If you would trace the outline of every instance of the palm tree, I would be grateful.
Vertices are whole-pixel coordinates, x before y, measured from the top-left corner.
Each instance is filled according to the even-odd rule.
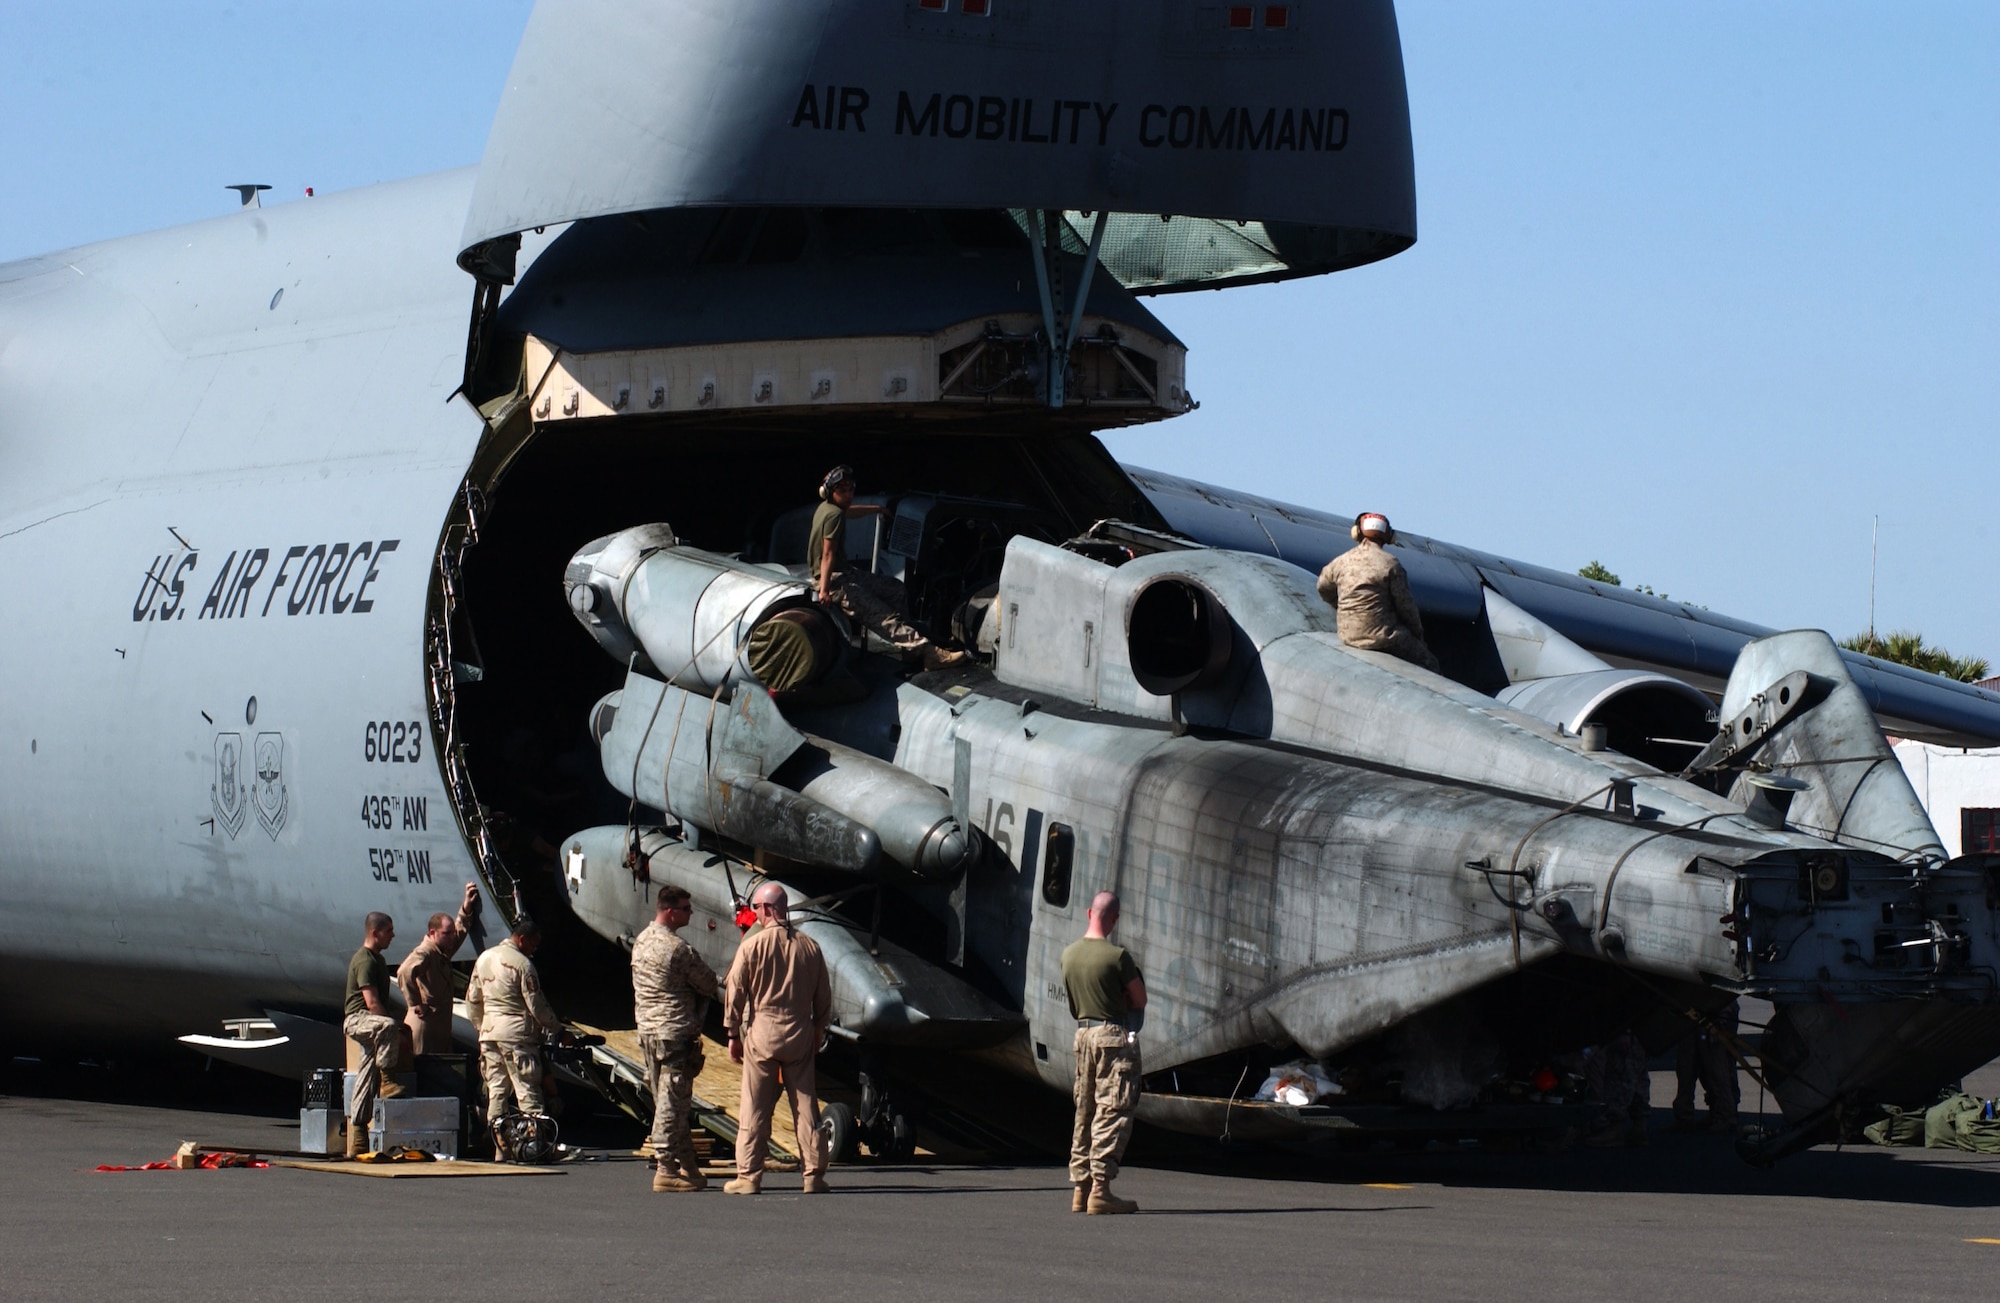
[[[1841,641],[1840,646],[1884,660],[1964,682],[1974,682],[1987,677],[1989,663],[1985,657],[1956,657],[1942,647],[1926,644],[1921,635],[1913,631],[1898,631],[1882,635],[1863,633]]]

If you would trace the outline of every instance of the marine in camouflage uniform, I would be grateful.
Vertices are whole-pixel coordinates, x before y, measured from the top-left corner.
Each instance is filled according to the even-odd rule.
[[[1073,1090],[1075,1109],[1070,1166],[1073,1212],[1118,1214],[1136,1212],[1136,1203],[1110,1192],[1131,1135],[1142,1075],[1136,1021],[1147,1000],[1143,979],[1130,953],[1108,940],[1120,916],[1117,895],[1102,891],[1092,899],[1086,936],[1064,949],[1060,963],[1072,1015],[1079,1022],[1074,1041]]]
[[[1646,1051],[1635,1035],[1627,1030],[1591,1050],[1585,1066],[1587,1098],[1597,1104],[1598,1119],[1586,1143],[1596,1147],[1628,1146],[1639,1147],[1647,1144],[1647,1125],[1651,1109],[1651,1082]]]
[[[1362,513],[1350,531],[1357,545],[1328,562],[1318,577],[1317,592],[1335,611],[1338,636],[1347,646],[1385,652],[1435,672],[1440,665],[1425,644],[1421,616],[1412,597],[1403,565],[1383,546],[1395,538],[1386,518],[1376,513]]]
[[[387,966],[381,954],[394,938],[393,920],[386,913],[370,912],[364,920],[364,944],[351,958],[345,986],[343,1032],[360,1050],[347,1127],[346,1156],[352,1158],[362,1151],[364,1139],[372,1123],[375,1099],[399,1096],[401,1089],[383,1075],[397,1056],[397,1021],[389,1015]]]
[[[524,915],[517,919],[507,941],[483,951],[474,967],[467,993],[467,1018],[478,1027],[481,1075],[487,1092],[487,1116],[490,1123],[513,1111],[517,1100],[521,1113],[545,1114],[541,1033],[559,1034],[564,1028],[543,993],[531,957],[541,942],[540,928]]]
[[[1735,1038],[1740,1016],[1740,1001],[1732,1000],[1709,1020],[1712,1025],[1693,1028],[1676,1049],[1677,1091],[1672,1105],[1677,1129],[1692,1130],[1700,1127],[1694,1102],[1697,1082],[1704,1090],[1708,1111],[1707,1130],[1732,1133],[1737,1127],[1740,1093],[1737,1064],[1723,1037]]]
[[[708,1000],[720,996],[719,981],[710,967],[678,931],[691,920],[691,902],[688,891],[668,883],[658,890],[656,919],[635,939],[631,954],[636,1026],[655,1107],[651,1141],[655,1159],[654,1192],[698,1190],[707,1186],[690,1135],[693,1082],[704,1066],[700,1034]]]

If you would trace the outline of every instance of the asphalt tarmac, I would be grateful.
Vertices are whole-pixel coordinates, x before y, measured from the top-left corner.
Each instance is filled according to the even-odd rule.
[[[1054,1166],[837,1167],[829,1196],[800,1197],[797,1176],[772,1176],[762,1197],[650,1194],[648,1168],[628,1155],[637,1128],[604,1120],[581,1128],[603,1156],[547,1178],[394,1181],[291,1170],[97,1173],[96,1165],[164,1159],[185,1138],[213,1147],[289,1149],[297,1123],[269,1093],[228,1101],[234,1112],[202,1111],[185,1082],[151,1092],[181,1106],[126,1102],[135,1092],[92,1092],[16,1069],[0,1080],[0,1293],[7,1299],[524,1299],[570,1297],[1039,1300],[1085,1294],[1094,1299],[1645,1299],[1993,1298],[2000,1275],[2000,1157],[1925,1150],[1815,1149],[1760,1172],[1737,1160],[1726,1137],[1676,1134],[1660,1106],[1648,1148],[1509,1155],[1474,1149],[1356,1155],[1304,1164],[1217,1152],[1212,1161],[1129,1168],[1117,1187],[1142,1205],[1137,1217],[1072,1216],[1064,1171]],[[1671,1099],[1672,1074],[1655,1074],[1655,1104]],[[1991,1095],[2000,1083],[1990,1069],[1967,1086]]]

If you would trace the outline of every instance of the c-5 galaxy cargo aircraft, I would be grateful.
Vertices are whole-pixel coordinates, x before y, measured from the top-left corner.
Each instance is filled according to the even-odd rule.
[[[327,1044],[363,912],[394,913],[404,940],[475,877],[502,914],[532,910],[554,934],[543,963],[565,1011],[611,1018],[627,998],[621,950],[663,879],[696,892],[695,939],[718,966],[734,949],[733,903],[757,876],[788,883],[837,971],[838,1036],[866,1051],[974,1052],[1060,1089],[1071,1067],[1055,957],[1095,890],[1114,888],[1149,981],[1146,1117],[1206,1133],[1254,1065],[1303,1054],[1391,1102],[1451,1111],[1513,1092],[1558,1056],[1631,1025],[1662,1040],[1740,992],[1777,1002],[1760,1064],[1786,1115],[1757,1158],[1809,1144],[1876,1101],[1915,1099],[2000,1051],[2000,868],[1984,856],[1947,860],[1881,735],[2000,740],[2000,697],[1838,652],[1822,634],[1770,631],[1426,539],[1400,544],[1442,674],[1341,644],[1309,573],[1346,546],[1346,521],[1116,464],[1093,433],[1188,411],[1186,352],[1147,301],[1174,292],[1333,272],[1394,255],[1416,238],[1411,142],[1396,25],[1388,0],[1242,5],[1186,0],[767,0],[661,7],[547,1],[532,16],[481,166],[58,253],[0,267],[0,671],[8,688],[0,788],[0,1013],[10,1045],[153,1045],[236,1018],[278,1025],[236,1055],[296,1070],[301,1047]],[[821,474],[854,464],[883,528],[850,530],[851,562],[904,580],[920,618],[982,652],[979,665],[913,676],[805,594],[803,538]]]

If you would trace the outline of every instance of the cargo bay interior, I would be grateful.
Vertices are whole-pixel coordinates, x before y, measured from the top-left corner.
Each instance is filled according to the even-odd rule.
[[[467,384],[491,426],[440,545],[431,624],[431,695],[459,813],[485,861],[555,935],[546,966],[554,995],[579,1017],[618,1018],[624,956],[560,909],[557,847],[573,829],[626,820],[629,803],[605,782],[589,727],[590,709],[625,673],[575,625],[561,589],[564,564],[589,541],[634,525],[666,522],[684,542],[748,561],[799,566],[819,480],[836,463],[855,467],[863,499],[893,504],[881,527],[882,568],[909,583],[914,616],[944,637],[965,598],[996,582],[1006,541],[1017,533],[1056,543],[1108,518],[1163,530],[1165,522],[1090,431],[1169,416],[1184,408],[1179,342],[1107,274],[1095,275],[1084,308],[1089,339],[1074,351],[1067,404],[1052,409],[1041,398],[1042,319],[1033,244],[1015,216],[982,211],[719,209],[640,214],[578,222],[550,243],[487,322]],[[1086,256],[1071,232],[1043,269],[1076,285]],[[853,530],[871,545],[874,521]]]

